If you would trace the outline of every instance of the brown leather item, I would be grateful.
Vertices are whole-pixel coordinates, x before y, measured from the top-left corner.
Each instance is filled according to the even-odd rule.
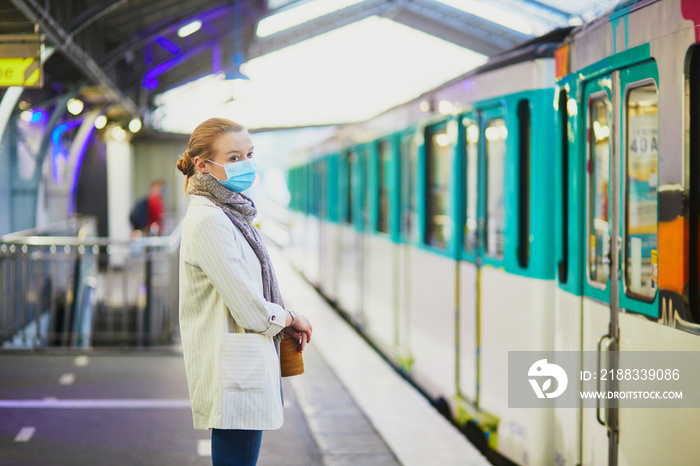
[[[280,343],[280,353],[281,375],[283,377],[295,376],[304,373],[304,367],[302,354],[299,350],[300,344],[295,338],[285,332],[283,340]]]

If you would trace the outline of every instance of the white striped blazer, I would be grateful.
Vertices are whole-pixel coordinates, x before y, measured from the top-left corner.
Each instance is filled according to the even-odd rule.
[[[281,428],[283,417],[279,358],[272,337],[283,329],[287,313],[281,306],[264,300],[260,262],[242,234],[232,223],[221,209],[204,197],[193,195],[184,219],[180,253],[179,317],[186,372],[195,428],[270,430]]]

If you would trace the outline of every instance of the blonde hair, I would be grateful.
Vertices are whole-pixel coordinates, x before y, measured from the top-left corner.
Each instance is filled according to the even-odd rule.
[[[245,127],[228,119],[218,118],[212,118],[198,125],[192,134],[189,141],[188,148],[180,157],[177,162],[177,167],[187,178],[185,184],[185,192],[187,192],[189,178],[194,175],[196,170],[194,162],[194,158],[198,157],[203,160],[210,160],[214,155],[214,144],[217,138],[224,134],[242,131],[246,131]]]

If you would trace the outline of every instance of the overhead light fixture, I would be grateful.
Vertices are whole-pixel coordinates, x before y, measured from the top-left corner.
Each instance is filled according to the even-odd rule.
[[[202,24],[200,20],[195,20],[182,27],[178,29],[177,35],[181,38],[186,37],[196,32],[201,28]]]
[[[129,130],[133,133],[137,133],[142,128],[142,124],[140,119],[139,118],[135,118],[130,121],[130,122],[128,126]]]
[[[363,0],[314,0],[303,4],[269,16],[259,21],[256,33],[258,37],[265,37],[301,24],[361,2]]]
[[[84,108],[84,104],[81,100],[76,98],[71,98],[67,103],[67,110],[73,115],[78,115],[82,112]]]
[[[94,125],[96,129],[101,129],[105,127],[108,121],[108,119],[106,115],[100,115],[94,120]]]
[[[454,106],[453,106],[452,102],[445,100],[441,100],[438,105],[438,110],[441,114],[446,115],[450,114],[453,110]]]
[[[122,128],[120,126],[116,126],[112,129],[111,134],[112,138],[117,141],[124,141],[126,138],[126,131]]]
[[[225,80],[222,75],[213,75],[168,91],[156,98],[160,105],[151,118],[152,126],[166,131],[190,134],[199,123],[215,115],[239,121],[249,128],[256,128],[334,124],[365,120],[402,103],[412,101],[428,91],[484,63],[488,57],[385,18],[374,16],[246,62],[243,70],[250,80]],[[439,98],[433,104],[426,99],[421,109],[429,112],[437,110]],[[415,61],[416,49],[421,51],[421,61]],[[279,80],[279,70],[285,70],[285,79]],[[323,57],[323,60],[309,60],[309,57]],[[231,104],[231,95],[240,104]],[[374,53],[365,53],[370,48]],[[245,111],[239,112],[244,105]]]

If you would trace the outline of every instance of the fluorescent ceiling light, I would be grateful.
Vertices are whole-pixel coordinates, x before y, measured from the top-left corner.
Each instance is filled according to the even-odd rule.
[[[256,31],[257,37],[265,37],[339,10],[360,2],[363,0],[313,0],[294,7],[290,9],[274,14],[263,19],[259,23]]]
[[[201,28],[202,24],[200,20],[196,20],[178,29],[177,35],[181,38],[186,37],[196,32]]]
[[[528,35],[533,35],[535,32],[533,25],[530,21],[506,11],[501,6],[495,6],[489,3],[473,0],[437,0],[440,2],[454,8],[482,18],[505,27],[522,33]]]
[[[129,130],[133,133],[137,133],[142,128],[142,124],[139,118],[135,118],[130,121],[130,122],[128,126]]]
[[[108,121],[108,119],[106,115],[100,115],[94,120],[94,125],[96,129],[101,129],[105,127]]]
[[[67,103],[67,108],[69,112],[73,115],[78,115],[83,111],[84,107],[84,103],[79,99],[75,98],[71,98]]]
[[[153,117],[156,128],[172,132],[190,133],[200,122],[215,116],[230,118],[252,129],[259,128],[322,125],[362,121],[409,100],[486,62],[485,56],[388,19],[374,16],[252,60],[242,66],[242,71],[250,77],[249,81],[225,81],[219,76],[211,76],[156,96],[158,108]]]

